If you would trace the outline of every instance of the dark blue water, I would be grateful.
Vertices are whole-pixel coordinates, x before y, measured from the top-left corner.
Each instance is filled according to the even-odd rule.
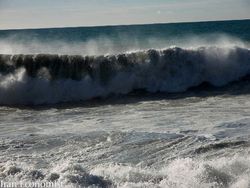
[[[186,35],[194,35],[219,34],[226,34],[240,38],[240,39],[250,41],[250,20],[242,20],[240,21],[218,21],[190,23],[159,24],[141,25],[119,26],[86,27],[66,28],[37,29],[13,30],[4,30],[0,31],[0,38],[2,39],[15,36],[17,40],[24,40],[32,38],[49,41],[53,40],[78,41],[86,41],[90,39],[101,37],[106,37],[111,38],[118,41],[121,36],[127,36],[133,38],[137,38],[142,40],[146,38],[154,37],[161,38],[178,37],[182,37]]]

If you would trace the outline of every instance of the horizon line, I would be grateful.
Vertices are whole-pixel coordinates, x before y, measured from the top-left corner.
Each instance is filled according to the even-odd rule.
[[[93,28],[100,27],[98,28],[105,27],[118,27],[135,26],[152,25],[169,24],[181,24],[196,23],[213,22],[239,21],[245,21],[250,20],[250,18],[245,18],[241,19],[230,19],[212,20],[207,20],[193,21],[189,21],[171,22],[165,22],[147,23],[143,23],[127,24],[123,24],[119,25],[115,24],[99,25],[91,25],[81,26],[83,25],[75,26],[64,26],[46,27],[40,27],[15,28],[0,29],[0,31],[11,31],[28,30],[37,30],[54,29],[62,29],[66,28],[70,29],[79,28]]]

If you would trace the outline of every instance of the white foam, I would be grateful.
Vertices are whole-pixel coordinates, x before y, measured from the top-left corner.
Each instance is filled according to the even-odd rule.
[[[247,188],[250,184],[250,176],[249,169],[250,159],[248,155],[244,156],[236,155],[232,157],[221,157],[208,160],[201,159],[183,158],[178,159],[174,160],[168,164],[164,167],[156,168],[153,167],[149,168],[143,168],[138,166],[122,165],[116,164],[102,165],[98,166],[91,171],[92,174],[102,176],[106,178],[111,180],[119,187],[151,187],[174,188],[184,188],[191,187],[195,188],[218,187],[229,187],[231,188],[236,187]]]

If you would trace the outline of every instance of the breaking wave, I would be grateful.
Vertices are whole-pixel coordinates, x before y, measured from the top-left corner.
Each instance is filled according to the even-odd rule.
[[[33,55],[22,54],[16,55],[10,55],[4,54],[0,55],[0,104],[4,105],[21,104],[50,104],[64,102],[75,102],[100,97],[105,97],[114,94],[127,94],[135,90],[141,89],[150,92],[165,92],[169,93],[176,92],[182,92],[192,87],[198,86],[205,82],[217,87],[225,85],[233,81],[237,81],[250,74],[250,50],[242,47],[204,47],[185,49],[176,47],[160,50],[153,49],[126,53],[114,55],[96,56],[66,55],[39,54]]]

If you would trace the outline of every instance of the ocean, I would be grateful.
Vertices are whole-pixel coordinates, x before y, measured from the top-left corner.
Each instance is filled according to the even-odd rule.
[[[63,28],[10,30],[0,30],[0,176],[1,186],[13,182],[33,183],[31,187],[35,187],[35,183],[53,183],[54,187],[72,188],[77,187],[92,187],[205,188],[209,187],[250,188],[250,20],[206,22],[117,26]]]

